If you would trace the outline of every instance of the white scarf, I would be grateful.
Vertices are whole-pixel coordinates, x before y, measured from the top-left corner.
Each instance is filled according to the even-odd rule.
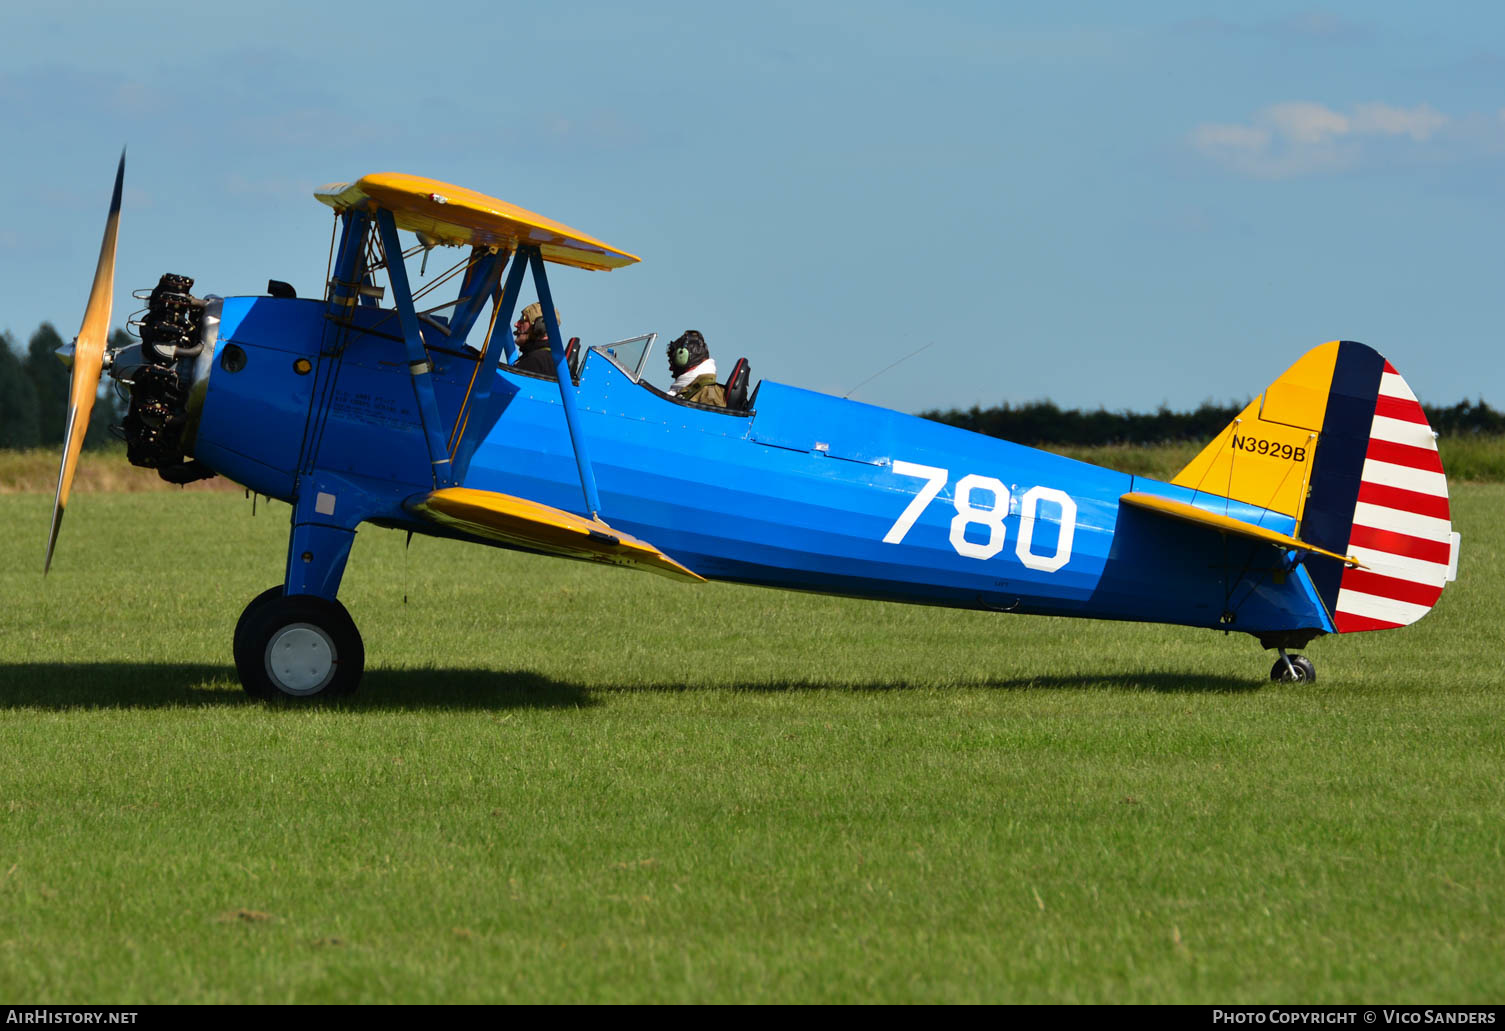
[[[676,395],[696,379],[707,374],[715,376],[717,372],[716,366],[713,358],[709,358],[688,369],[674,380],[668,392],[671,395]]]

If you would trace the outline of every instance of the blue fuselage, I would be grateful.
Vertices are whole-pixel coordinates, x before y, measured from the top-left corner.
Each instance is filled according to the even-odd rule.
[[[759,386],[753,412],[733,413],[686,405],[638,383],[600,353],[590,352],[580,371],[577,400],[606,523],[650,542],[701,576],[767,586],[971,608],[1164,622],[1254,632],[1333,628],[1302,567],[1287,568],[1280,550],[1119,504],[1127,491],[1160,494],[1290,534],[1294,520],[1219,497],[1102,468],[918,418],[771,382]],[[333,324],[322,301],[235,297],[224,302],[217,352],[194,442],[194,455],[220,473],[261,493],[289,501],[317,479],[358,509],[360,519],[427,533],[449,534],[403,506],[436,486],[395,312],[355,308],[360,333]],[[487,405],[469,413],[463,436],[477,440],[468,468],[456,470],[456,482],[580,513],[586,510],[557,382],[510,369],[480,370],[472,352],[450,346],[438,329],[426,327],[435,396],[446,439],[477,376],[495,376]],[[244,367],[230,373],[222,355],[232,345],[245,353]]]

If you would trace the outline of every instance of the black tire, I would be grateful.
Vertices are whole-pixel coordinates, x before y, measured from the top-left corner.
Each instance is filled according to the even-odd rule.
[[[237,626],[234,642],[235,664],[244,689],[254,698],[305,701],[348,695],[356,689],[364,668],[364,647],[358,631],[343,604],[309,595],[284,596],[280,587],[266,591],[247,606]]]
[[[1292,676],[1291,670],[1287,668],[1286,661],[1278,658],[1271,670],[1271,681],[1286,683],[1311,683],[1315,681],[1316,676],[1314,664],[1304,656],[1298,655],[1289,655],[1289,661],[1295,672],[1295,676]]]
[[[279,585],[270,588],[255,597],[246,607],[240,616],[234,631],[233,640],[233,656],[238,670],[245,667],[252,659],[246,640],[247,627],[256,614],[274,600],[284,596],[284,588]]]

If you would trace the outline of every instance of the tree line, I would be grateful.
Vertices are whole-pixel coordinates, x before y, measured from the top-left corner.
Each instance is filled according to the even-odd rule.
[[[1248,402],[1219,405],[1209,401],[1190,412],[1175,412],[1164,406],[1151,413],[1125,412],[1066,410],[1047,400],[1015,405],[1005,404],[995,407],[928,411],[920,413],[923,418],[1032,446],[1047,445],[1096,446],[1114,444],[1143,445],[1185,441],[1200,442],[1211,440],[1242,412]],[[1432,429],[1443,436],[1505,435],[1505,414],[1480,401],[1462,401],[1452,406],[1422,405]]]
[[[42,323],[23,350],[9,332],[0,333],[0,449],[61,448],[67,414],[71,373],[54,352],[65,343],[51,323]],[[106,378],[106,386],[94,406],[84,444],[85,448],[96,449],[113,440],[108,426],[121,423],[123,412]],[[110,339],[110,347],[124,346],[132,341],[123,329],[116,329]]]
[[[920,412],[924,418],[1028,445],[1066,445],[1147,444],[1210,440],[1241,412],[1248,402],[1222,405],[1206,402],[1189,412],[1177,412],[1163,406],[1151,413],[1064,409],[1048,400],[1018,404]],[[0,448],[12,449],[62,446],[71,374],[54,353],[65,342],[51,323],[43,323],[22,350],[8,331],[0,334]],[[1480,399],[1447,406],[1422,405],[1434,431],[1446,436],[1505,435],[1505,415]],[[84,446],[97,449],[112,440],[108,426],[119,423],[125,414],[113,391],[106,386],[94,408]],[[110,347],[126,346],[132,340],[123,329],[116,329],[110,339]]]

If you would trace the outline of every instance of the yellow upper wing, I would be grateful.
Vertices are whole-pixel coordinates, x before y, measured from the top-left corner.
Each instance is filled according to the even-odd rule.
[[[391,211],[398,227],[423,234],[443,244],[503,247],[512,249],[522,244],[539,245],[546,261],[590,270],[607,270],[637,263],[640,259],[570,227],[501,200],[461,187],[428,178],[398,173],[379,173],[362,177],[354,183],[332,183],[314,191],[316,199],[340,212],[353,208],[368,210],[378,208]]]

